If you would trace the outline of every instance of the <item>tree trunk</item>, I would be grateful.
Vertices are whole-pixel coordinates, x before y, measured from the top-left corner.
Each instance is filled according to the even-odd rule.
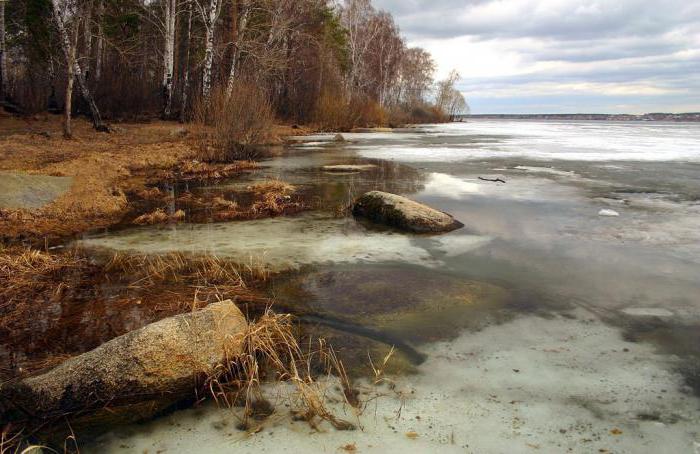
[[[5,0],[0,0],[0,102],[4,101],[7,95],[7,73],[5,31]]]
[[[191,27],[192,25],[192,0],[187,1],[188,16],[186,40],[186,44],[184,69],[180,114],[180,121],[185,122],[185,115],[187,107],[188,93],[189,88],[190,58]]]
[[[63,109],[63,136],[65,139],[69,139],[73,137],[73,132],[71,129],[71,115],[73,111],[73,82],[75,79],[75,75],[73,72],[73,65],[69,64],[68,66],[66,87],[65,106]],[[76,46],[71,46],[71,57],[69,58],[75,59]]]
[[[91,69],[92,39],[92,17],[93,1],[91,0],[86,4],[84,15],[84,19],[83,29],[84,33],[83,37],[84,43],[84,51],[85,61],[84,70],[86,79],[89,79]]]
[[[171,114],[174,70],[175,34],[176,26],[177,4],[177,0],[165,0],[165,16],[164,20],[165,26],[165,31],[163,57],[163,79],[162,83],[163,97],[163,118],[169,118]]]
[[[97,37],[94,68],[95,74],[95,85],[97,86],[100,80],[101,76],[103,49],[104,45],[103,40],[103,30],[102,23],[104,12],[104,0],[98,0],[97,19]]]
[[[85,78],[78,61],[74,58],[77,45],[77,38],[71,43],[64,19],[64,16],[68,14],[65,5],[59,5],[59,0],[52,0],[53,9],[54,15],[61,40],[61,43],[66,60],[68,71],[72,70],[80,88],[82,96],[88,104],[91,112],[93,125],[97,131],[105,132],[109,132],[107,126],[103,124],[99,111],[87,85]],[[77,37],[78,22],[73,24],[74,33]],[[74,14],[74,20],[77,21],[77,14]]]
[[[205,55],[203,71],[202,93],[205,104],[208,104],[211,94],[211,79],[213,60],[214,36],[218,5],[218,0],[211,0],[207,16],[205,20],[206,31],[205,36]]]
[[[230,99],[236,78],[237,72],[238,61],[240,57],[241,41],[242,43],[246,29],[250,9],[244,3],[243,7],[244,9],[236,26],[235,41],[233,45],[230,70],[225,95],[227,101]]]

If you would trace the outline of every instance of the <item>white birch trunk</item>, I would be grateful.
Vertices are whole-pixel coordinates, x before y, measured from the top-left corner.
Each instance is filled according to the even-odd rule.
[[[202,90],[203,99],[206,105],[208,104],[211,94],[211,78],[213,61],[215,25],[218,9],[218,0],[211,0],[205,19],[205,26],[206,30],[205,37],[205,56],[203,69]]]
[[[165,119],[171,116],[174,69],[175,37],[177,8],[177,0],[165,0],[165,19],[164,17],[165,30],[163,58],[163,80],[162,84],[163,96],[163,104],[164,106],[163,115]]]
[[[103,30],[102,23],[104,12],[104,0],[98,0],[97,21],[98,22],[97,29],[97,37],[96,48],[95,63],[94,67],[95,71],[95,80],[97,84],[101,78],[103,51],[104,44],[103,41]]]
[[[72,129],[71,125],[72,111],[72,97],[74,82],[74,67],[72,63],[75,61],[77,50],[77,33],[75,39],[71,44],[70,54],[68,57],[69,61],[67,65],[67,80],[65,94],[65,102],[64,113],[63,132],[64,138],[68,139],[72,138]]]
[[[188,18],[186,40],[186,46],[184,68],[181,103],[180,110],[180,121],[184,123],[188,99],[190,67],[190,55],[191,37],[192,15],[192,0],[187,0]]]

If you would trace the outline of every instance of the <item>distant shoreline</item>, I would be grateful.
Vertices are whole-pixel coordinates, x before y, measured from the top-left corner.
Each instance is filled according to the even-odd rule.
[[[694,113],[650,113],[638,115],[626,114],[477,114],[461,115],[455,116],[455,121],[459,121],[469,119],[509,119],[544,120],[583,120],[606,121],[663,121],[686,122],[700,122],[700,112]]]

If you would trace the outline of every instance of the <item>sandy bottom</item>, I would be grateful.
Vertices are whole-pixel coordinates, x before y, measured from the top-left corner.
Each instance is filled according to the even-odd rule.
[[[369,401],[358,419],[348,405],[330,404],[336,414],[361,426],[356,431],[337,431],[324,423],[316,431],[305,422],[291,422],[288,413],[295,404],[286,397],[290,391],[286,386],[271,386],[266,390],[270,399],[277,402],[277,412],[253,435],[236,430],[238,410],[225,410],[210,406],[178,412],[155,421],[106,434],[82,452],[268,452],[392,452],[413,453],[441,452],[508,453],[558,452],[671,453],[700,453],[700,401],[673,371],[679,359],[655,353],[650,345],[625,342],[618,331],[580,312],[573,317],[538,318],[530,315],[474,333],[465,333],[453,341],[431,344],[423,349],[429,356],[416,375],[396,378],[394,386],[362,384],[363,398]]]

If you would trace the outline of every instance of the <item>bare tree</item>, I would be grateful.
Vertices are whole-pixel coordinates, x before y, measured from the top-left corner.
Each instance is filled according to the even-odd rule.
[[[76,78],[83,97],[88,104],[90,109],[94,128],[99,131],[108,132],[107,126],[103,123],[97,106],[92,96],[77,58],[78,31],[80,23],[80,4],[74,0],[52,0],[53,12],[66,62],[68,79],[66,95],[66,110],[71,111],[71,103],[73,78]],[[67,137],[71,137],[70,118],[70,111],[65,115],[64,133]]]
[[[215,34],[216,24],[221,8],[221,4],[219,0],[210,0],[206,8],[201,2],[204,0],[196,0],[196,5],[204,23],[205,29],[205,40],[204,59],[202,79],[202,94],[205,104],[209,101],[211,95],[212,81],[212,71],[214,55]]]
[[[468,106],[464,97],[455,87],[456,83],[460,77],[459,73],[455,70],[452,70],[446,79],[438,82],[436,96],[436,106],[451,118],[460,113],[466,110]]]
[[[234,4],[234,10],[237,20],[234,21],[235,27],[232,52],[230,69],[225,94],[226,100],[229,100],[231,96],[236,78],[237,70],[241,53],[242,42],[245,36],[248,20],[251,10],[251,6],[247,0],[240,0]]]
[[[163,60],[163,83],[162,87],[163,93],[163,115],[165,119],[171,116],[174,70],[175,38],[176,18],[178,13],[177,8],[178,4],[177,0],[164,0],[164,37]]]

